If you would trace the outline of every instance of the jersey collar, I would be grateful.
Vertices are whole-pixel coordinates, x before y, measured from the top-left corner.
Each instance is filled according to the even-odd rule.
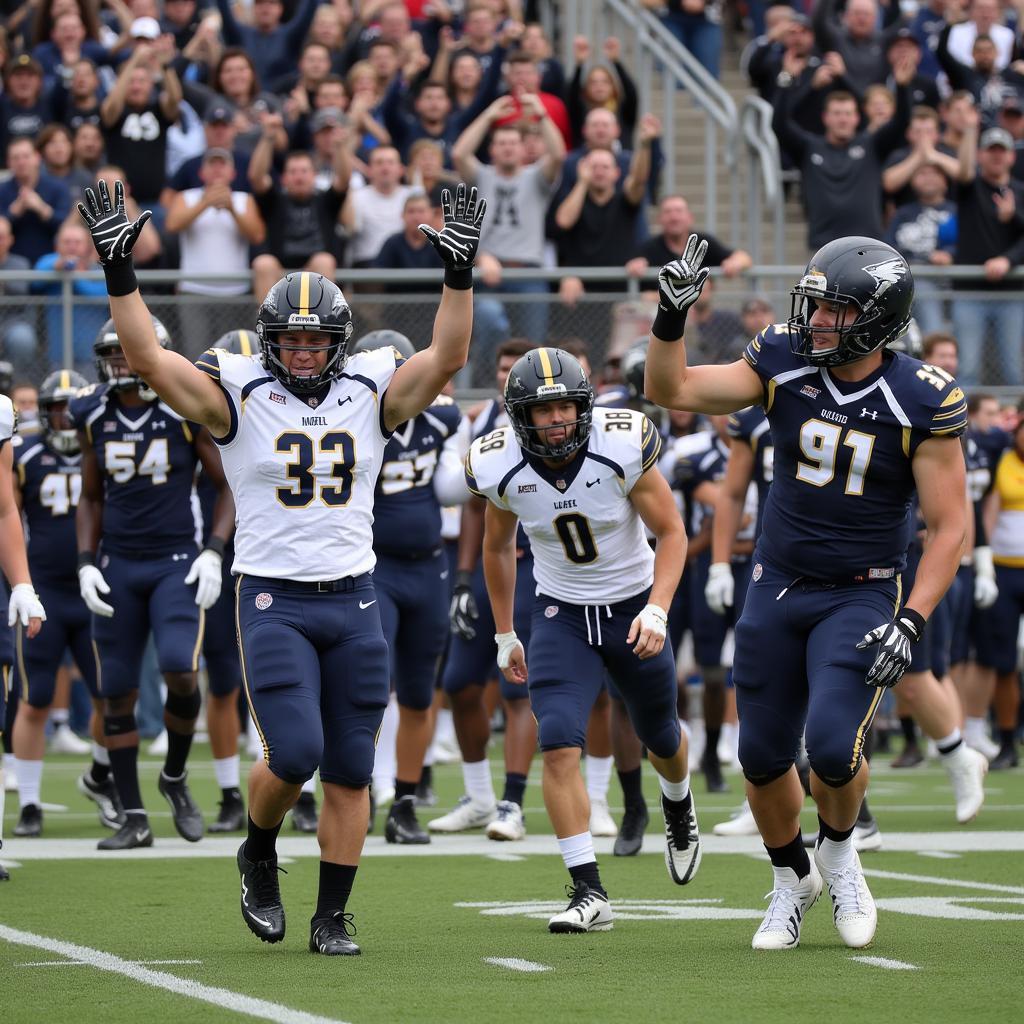
[[[576,451],[572,460],[564,466],[554,469],[546,465],[541,458],[523,450],[524,456],[528,463],[541,478],[561,494],[567,493],[584,465],[589,441]]]

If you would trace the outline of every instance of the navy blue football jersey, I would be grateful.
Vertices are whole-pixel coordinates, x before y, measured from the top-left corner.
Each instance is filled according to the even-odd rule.
[[[439,396],[433,405],[395,430],[385,449],[375,491],[373,533],[375,550],[391,552],[413,552],[430,550],[441,547],[441,508],[434,491],[433,478],[445,441],[456,434],[461,417],[458,407],[449,397]]]
[[[76,579],[77,549],[75,530],[75,515],[81,490],[81,456],[58,453],[46,444],[40,433],[28,439],[14,438],[15,469],[22,498],[22,507],[27,529],[27,551],[30,570],[33,579],[64,581]]]
[[[70,401],[68,410],[77,428],[83,431],[94,448],[104,484],[102,547],[108,553],[151,557],[195,547],[197,526],[192,497],[198,458],[194,439],[200,427],[185,421],[160,401],[137,407],[125,407],[108,385],[95,385]]]
[[[701,484],[707,481],[718,482],[724,475],[729,450],[713,431],[707,430],[677,438],[672,445],[671,468],[667,465],[671,487],[680,495],[682,502],[682,517],[688,536],[693,537],[699,532],[707,514],[703,508],[694,498],[694,493]]]
[[[994,482],[995,470],[1002,453],[1010,444],[1010,439],[1005,432],[998,428],[985,432],[972,428],[967,431],[965,447],[968,493],[974,509],[975,533],[975,545],[980,547],[987,543],[983,512],[984,501]]]
[[[755,529],[755,537],[760,535],[765,506],[773,475],[774,449],[772,443],[770,426],[761,406],[752,406],[729,416],[727,427],[728,434],[733,440],[749,445],[753,454],[753,479],[756,489],[758,502]]]
[[[786,325],[769,326],[748,344],[743,356],[763,381],[763,406],[769,421],[774,448],[773,481],[766,504],[759,547],[765,558],[797,577],[832,578],[861,576],[887,578],[904,567],[911,526],[911,503],[916,489],[910,464],[919,444],[932,437],[961,437],[967,425],[966,397],[951,374],[898,352],[885,352],[881,366],[867,378],[853,383],[839,380],[827,369],[813,366],[792,351]]]

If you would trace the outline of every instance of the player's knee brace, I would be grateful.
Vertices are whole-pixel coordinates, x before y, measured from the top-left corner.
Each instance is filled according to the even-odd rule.
[[[137,732],[137,723],[134,713],[122,714],[103,715],[104,734],[109,740]]]
[[[186,722],[194,722],[198,717],[201,707],[201,695],[197,689],[187,694],[176,693],[169,689],[165,700],[164,707],[166,714]]]

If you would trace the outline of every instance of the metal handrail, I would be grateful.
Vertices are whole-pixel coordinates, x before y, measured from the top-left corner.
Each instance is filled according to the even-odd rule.
[[[762,235],[763,213],[766,205],[771,214],[773,229],[772,257],[779,263],[784,259],[785,221],[784,209],[785,201],[782,182],[781,157],[777,139],[772,128],[773,108],[761,97],[750,95],[743,101],[740,114],[740,128],[745,145],[748,178],[750,222],[755,226],[751,233],[751,256],[756,263],[762,259]]]

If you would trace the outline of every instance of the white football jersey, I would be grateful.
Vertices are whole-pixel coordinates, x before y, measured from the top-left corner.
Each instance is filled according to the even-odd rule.
[[[374,489],[389,435],[384,429],[382,411],[383,397],[397,367],[395,349],[384,348],[351,356],[342,375],[332,383],[325,397],[314,407],[290,392],[264,368],[259,356],[243,356],[216,349],[204,353],[196,364],[220,383],[228,397],[232,415],[231,431],[217,443],[236,506],[234,573],[302,581],[319,581],[359,575],[373,569],[372,530]]]
[[[656,464],[661,446],[660,436],[646,415],[632,410],[595,408],[588,447],[566,466],[552,471],[523,453],[509,425],[475,439],[466,461],[467,482],[474,493],[517,515],[532,544],[537,591],[571,604],[612,604],[631,598],[649,588],[653,581],[654,554],[645,537],[643,523],[628,496],[641,475]]]
[[[17,421],[16,412],[10,399],[6,396],[0,394],[0,445],[12,438],[15,432]]]

